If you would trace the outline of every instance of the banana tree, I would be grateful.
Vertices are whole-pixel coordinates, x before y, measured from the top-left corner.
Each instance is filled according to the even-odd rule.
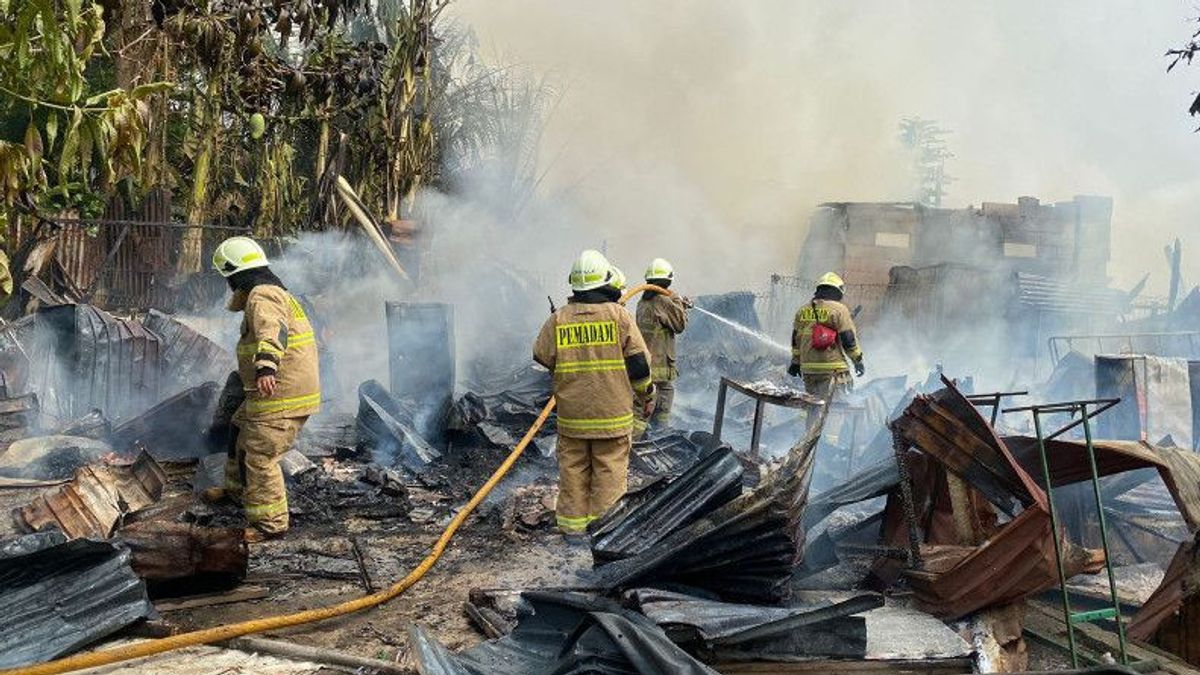
[[[111,63],[102,43],[105,33],[103,6],[90,0],[0,0],[0,196],[8,210],[15,206],[53,211],[78,207],[86,213],[103,207],[100,195],[108,194],[119,184],[129,187],[143,180],[143,158],[150,126],[148,100],[172,86],[166,82],[152,82],[128,89],[110,87],[112,79],[104,75],[105,65]]]

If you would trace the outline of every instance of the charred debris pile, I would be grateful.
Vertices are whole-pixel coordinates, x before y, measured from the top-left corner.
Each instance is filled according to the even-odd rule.
[[[1069,637],[1061,609],[1059,563],[1074,611],[1102,610],[1109,595],[1086,442],[1078,426],[1042,444],[1006,395],[971,393],[971,380],[878,378],[841,400],[820,402],[790,389],[770,351],[740,342],[746,334],[713,326],[690,336],[690,358],[736,353],[680,387],[689,400],[674,429],[656,431],[633,448],[629,494],[589,528],[589,551],[573,551],[553,532],[556,473],[553,422],[539,433],[512,474],[469,524],[495,553],[507,546],[535,546],[545,557],[592,561],[551,585],[522,583],[495,569],[495,582],[428,605],[420,625],[397,625],[404,664],[374,663],[379,671],[460,674],[558,672],[644,673],[823,672],[828,668],[941,673],[1026,670],[1038,649],[1068,663]],[[536,366],[477,366],[457,397],[452,315],[446,306],[388,305],[390,369],[387,380],[362,382],[354,406],[315,418],[283,463],[295,527],[285,544],[247,550],[237,510],[200,504],[194,493],[220,482],[240,386],[221,365],[233,362],[222,347],[166,314],[123,319],[89,305],[49,306],[0,332],[0,494],[12,515],[0,545],[0,602],[17,610],[0,619],[0,666],[41,662],[166,622],[188,608],[271,600],[281,578],[321,580],[377,591],[404,568],[380,566],[382,541],[410,534],[429,541],[523,435],[549,396],[549,375]],[[1174,388],[1192,392],[1189,368],[1154,360],[1157,378],[1123,378],[1124,362],[1079,356],[1084,365],[1056,372],[1044,391],[1089,389],[1127,401],[1095,420],[1093,450],[1122,625],[1130,637],[1129,661],[1183,673],[1198,660],[1194,649],[1200,476],[1189,406],[1179,406]],[[1077,648],[1097,661],[1118,653],[1117,623],[1111,617],[1076,629]],[[449,648],[429,622],[461,612],[478,632],[474,646]],[[707,301],[734,314],[748,301],[737,294]],[[1150,430],[1171,429],[1153,445],[1141,439]],[[1070,416],[1056,411],[1046,421],[1068,427]],[[324,650],[325,659],[355,658],[336,650]]]

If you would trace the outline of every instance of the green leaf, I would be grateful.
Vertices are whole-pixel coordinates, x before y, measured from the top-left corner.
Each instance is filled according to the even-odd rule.
[[[32,159],[34,164],[40,162],[44,150],[41,136],[32,120],[31,120],[26,130],[24,139],[25,147]]]
[[[79,164],[85,186],[88,179],[89,170],[92,159],[94,142],[91,124],[87,124],[80,127],[78,135],[79,139]]]
[[[63,138],[63,146],[59,160],[59,168],[60,180],[65,181],[70,174],[70,167],[75,164],[80,138],[80,127],[82,120],[82,111],[78,108],[74,108],[71,123]]]
[[[165,92],[169,92],[174,89],[175,84],[171,82],[155,82],[134,87],[129,93],[130,97],[136,99],[146,98],[155,94]]]
[[[100,105],[102,103],[108,106],[108,100],[111,95],[122,93],[122,90],[118,88],[94,95],[88,98],[84,101],[84,105],[88,107],[92,107]]]
[[[46,128],[46,145],[45,149],[48,153],[52,149],[57,136],[58,120],[58,114],[52,110],[48,112],[45,126]]]
[[[81,0],[66,0],[65,4],[67,8],[69,22],[73,25],[78,21],[81,10]]]

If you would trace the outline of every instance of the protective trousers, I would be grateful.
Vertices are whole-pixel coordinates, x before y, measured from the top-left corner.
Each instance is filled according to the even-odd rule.
[[[635,417],[633,427],[633,440],[640,440],[649,428],[661,429],[669,426],[671,409],[673,404],[675,390],[673,381],[665,381],[661,382],[654,382],[656,392],[655,397],[655,411],[649,420],[645,418],[639,406],[635,406]]]
[[[236,440],[226,464],[225,477],[226,495],[242,503],[247,520],[251,525],[268,534],[281,534],[288,529],[289,523],[286,487],[279,463],[281,458],[290,448],[307,417],[267,420],[246,420],[234,421],[237,427]]]
[[[673,381],[665,381],[661,382],[654,382],[656,393],[656,404],[654,413],[650,421],[655,428],[663,428],[669,426],[670,415],[674,398],[675,390]]]
[[[853,387],[853,381],[848,371],[827,373],[803,373],[802,378],[806,392],[823,400],[828,404],[832,400],[852,391]],[[816,422],[817,416],[810,411],[806,420],[806,428],[811,428]]]
[[[827,401],[833,396],[847,393],[853,389],[853,381],[848,371],[829,373],[803,373],[802,378],[806,392],[823,400]]]
[[[631,437],[627,434],[616,438],[598,439],[578,439],[558,435],[557,452],[559,467],[559,491],[556,508],[557,525],[562,532],[573,534],[585,532],[588,524],[600,516],[626,492],[629,456],[631,448]]]

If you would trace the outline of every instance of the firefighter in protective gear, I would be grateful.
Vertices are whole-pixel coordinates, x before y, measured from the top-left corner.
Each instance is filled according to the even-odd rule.
[[[247,237],[233,237],[220,244],[213,255],[213,266],[225,277],[233,293],[228,309],[243,312],[241,335],[236,347],[238,371],[245,397],[232,419],[237,433],[225,469],[225,487],[205,491],[204,498],[212,502],[226,497],[242,503],[249,526],[244,537],[251,542],[282,535],[289,526],[287,494],[279,462],[294,441],[305,421],[319,410],[321,398],[317,346],[313,328],[303,307],[269,268],[269,262],[261,246]]]
[[[674,395],[674,382],[678,375],[676,364],[676,336],[685,330],[688,318],[687,313],[690,303],[686,298],[649,291],[640,296],[636,312],[637,325],[646,341],[650,354],[652,379],[656,393],[656,401],[653,417],[635,419],[634,438],[640,438],[649,427],[663,428],[668,426]],[[666,259],[656,258],[647,269],[645,275],[646,282],[666,289],[670,287],[674,276],[673,267]]]
[[[558,528],[567,536],[586,534],[586,526],[601,515],[625,493],[635,405],[648,408],[654,402],[647,348],[630,313],[618,303],[620,291],[615,288],[613,268],[600,252],[590,250],[582,253],[571,270],[570,281],[573,294],[568,303],[554,312],[541,329],[533,347],[533,359],[551,371],[557,406],[559,489],[556,514]]]
[[[853,364],[856,374],[861,377],[865,374],[863,356],[850,310],[841,302],[844,292],[844,281],[836,274],[830,271],[819,279],[812,300],[797,311],[792,335],[792,362],[788,369],[790,375],[802,377],[806,392],[828,401],[834,394],[849,391],[853,386],[847,359]]]

